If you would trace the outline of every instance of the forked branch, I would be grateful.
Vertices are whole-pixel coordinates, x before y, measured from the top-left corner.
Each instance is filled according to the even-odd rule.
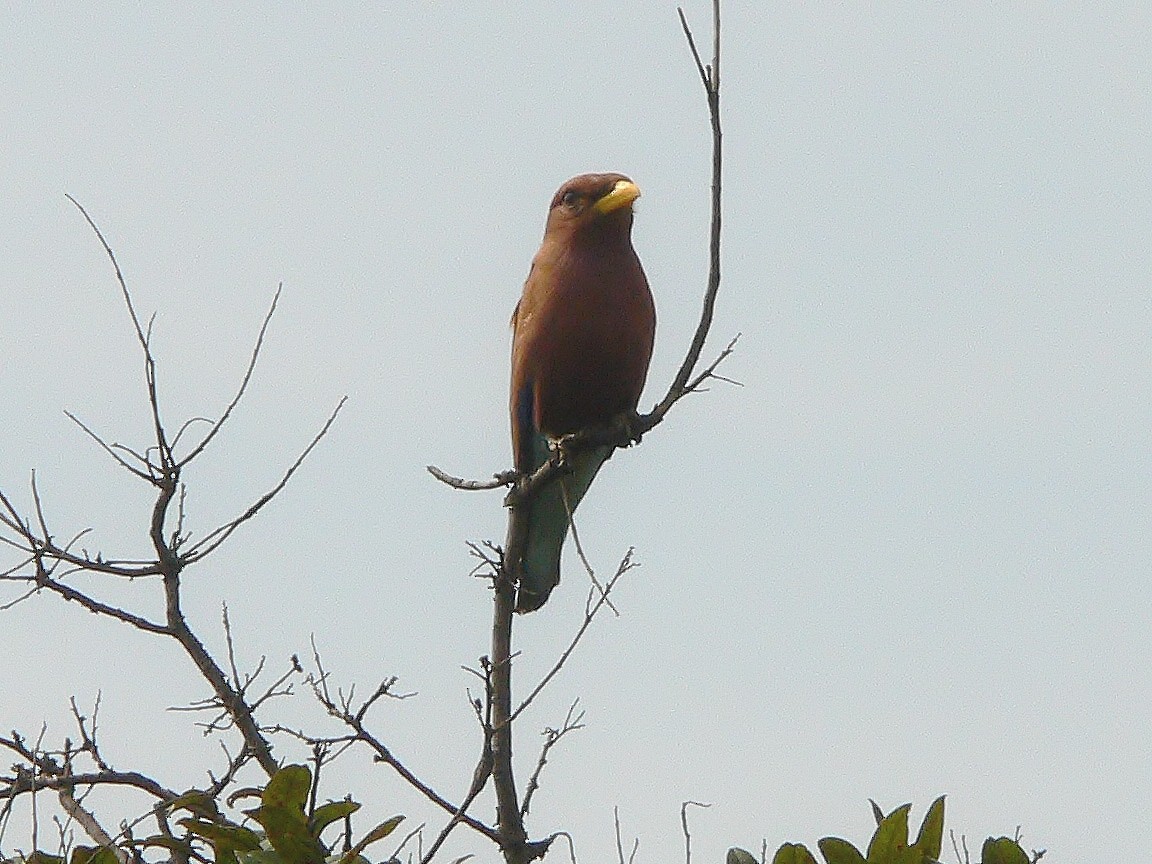
[[[27,583],[31,588],[19,599],[26,599],[36,591],[49,591],[92,612],[130,625],[139,630],[175,639],[209,685],[213,695],[199,706],[219,710],[226,716],[207,724],[210,731],[233,726],[244,740],[243,759],[255,758],[269,776],[279,768],[269,742],[253,713],[266,700],[282,693],[283,680],[274,683],[260,695],[248,694],[255,675],[241,681],[233,663],[231,679],[188,622],[182,607],[181,579],[184,569],[216,551],[239,527],[255,517],[287,484],[331,427],[345,402],[342,398],[323,425],[275,485],[235,518],[210,531],[188,549],[184,521],[182,472],[209,447],[247,392],[282,291],[278,288],[265,315],[238,388],[217,420],[208,422],[208,431],[180,458],[174,454],[175,444],[200,417],[184,422],[173,439],[163,422],[156,374],[157,364],[150,343],[152,320],[144,325],[116,256],[100,228],[81,204],[69,196],[96,236],[111,265],[144,360],[146,389],[152,428],[148,447],[133,449],[107,441],[71,413],[67,415],[127,472],[156,489],[146,529],[154,557],[139,561],[109,558],[73,548],[84,531],[63,546],[53,538],[33,474],[34,519],[21,514],[9,497],[0,491],[0,542],[21,552],[22,559],[16,566],[0,572],[0,580]],[[163,620],[154,620],[100,599],[88,589],[81,590],[65,580],[77,572],[131,579],[160,576],[164,603]]]

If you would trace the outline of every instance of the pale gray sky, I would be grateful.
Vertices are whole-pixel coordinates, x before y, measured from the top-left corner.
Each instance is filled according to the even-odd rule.
[[[620,618],[604,618],[521,730],[522,778],[546,727],[579,696],[589,725],[554,751],[529,825],[534,836],[570,829],[583,862],[613,858],[612,806],[647,862],[679,859],[681,800],[712,802],[693,816],[695,861],[719,861],[728,846],[869,835],[868,796],[889,808],[911,799],[916,821],[935,795],[948,793],[948,826],[978,841],[1023,825],[1024,845],[1049,847],[1051,861],[1136,860],[1152,845],[1152,530],[1152,374],[1149,227],[1152,223],[1152,10],[1142,3],[726,3],[726,272],[710,355],[739,330],[744,336],[724,372],[744,382],[685,401],[640,447],[613,458],[581,507],[582,538],[605,572],[633,544],[643,564],[619,590]],[[100,4],[8,6],[0,36],[0,234],[3,238],[0,485],[25,502],[32,466],[59,535],[92,525],[91,547],[114,555],[143,550],[148,498],[64,418],[69,408],[111,439],[143,447],[147,434],[138,358],[106,258],[64,193],[80,199],[107,233],[144,314],[152,314],[167,417],[216,416],[231,394],[276,283],[285,290],[251,394],[203,464],[189,475],[189,525],[202,533],[271,485],[344,393],[351,399],[328,439],[269,511],[187,580],[189,611],[218,649],[220,601],[227,600],[246,664],[265,654],[276,668],[315,633],[335,677],[368,688],[392,673],[420,697],[379,709],[376,728],[413,767],[454,798],[466,787],[479,745],[460,668],[485,653],[490,608],[483,584],[471,579],[465,541],[503,536],[499,494],[455,494],[424,473],[426,462],[476,477],[507,467],[507,324],[556,185],[581,170],[623,170],[644,189],[634,231],[661,319],[645,408],[662,394],[693,329],[706,268],[707,126],[702,97],[671,3],[602,1],[568,4]],[[170,786],[192,785],[217,750],[168,707],[206,694],[172,648],[44,597],[0,616],[1,725],[68,735],[67,696],[89,703],[102,689],[105,749],[119,768],[151,767]],[[586,585],[572,564],[552,602],[519,624],[520,682],[533,681],[577,625]],[[351,791],[377,815],[433,816],[383,769],[350,758],[328,792]],[[302,697],[276,709],[287,721],[320,724],[319,712]],[[460,830],[452,850],[494,862],[496,851]],[[155,610],[156,585],[136,584],[116,596]],[[708,4],[688,8],[703,37]],[[27,844],[9,828],[4,851]]]

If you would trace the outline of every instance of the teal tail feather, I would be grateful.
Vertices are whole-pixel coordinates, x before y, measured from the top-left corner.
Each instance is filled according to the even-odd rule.
[[[560,580],[560,563],[562,547],[569,528],[570,519],[601,466],[611,453],[611,447],[601,447],[574,455],[572,473],[543,489],[530,503],[527,538],[521,568],[516,611],[524,613],[533,611],[542,607]]]

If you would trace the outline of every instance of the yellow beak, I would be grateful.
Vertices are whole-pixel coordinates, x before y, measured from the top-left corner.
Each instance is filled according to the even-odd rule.
[[[594,207],[597,211],[603,214],[610,213],[624,207],[628,207],[640,196],[641,192],[636,184],[628,180],[618,180],[611,191],[610,191],[595,202]]]

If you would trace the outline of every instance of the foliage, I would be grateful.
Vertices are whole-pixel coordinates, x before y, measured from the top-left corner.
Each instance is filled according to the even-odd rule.
[[[181,836],[161,833],[138,841],[125,841],[123,848],[75,846],[68,857],[36,851],[29,855],[0,860],[0,864],[116,864],[139,859],[138,852],[146,848],[163,848],[172,853],[172,861],[197,861],[218,864],[372,864],[362,853],[368,846],[390,835],[405,817],[396,815],[376,826],[353,844],[350,839],[350,817],[361,805],[349,799],[325,803],[308,810],[314,789],[312,772],[304,765],[288,765],[274,773],[265,787],[240,790],[229,797],[229,805],[243,798],[256,797],[260,805],[242,812],[264,830],[256,830],[230,820],[221,813],[213,797],[195,790],[170,801],[166,809],[170,812],[185,811],[192,814],[176,821],[187,832]],[[342,838],[346,849],[338,851],[321,836],[330,825],[343,820],[348,828]]]
[[[309,814],[308,807],[313,784],[312,772],[304,765],[289,765],[276,772],[263,789],[242,790],[231,795],[230,802],[246,797],[259,797],[260,805],[243,812],[264,830],[258,831],[225,819],[211,800],[194,794],[173,801],[172,810],[185,810],[193,815],[177,820],[187,833],[179,838],[163,835],[148,838],[140,845],[177,849],[189,856],[205,856],[204,844],[211,848],[211,861],[220,864],[370,864],[361,854],[367,846],[391,834],[404,816],[395,816],[378,825],[339,854],[322,840],[322,834],[331,824],[347,819],[361,807],[351,799],[318,805]],[[70,864],[88,864],[74,861]]]
[[[941,854],[944,818],[944,796],[940,796],[929,807],[914,842],[910,844],[908,818],[912,804],[901,805],[886,816],[873,801],[873,811],[878,827],[867,845],[867,853],[863,854],[849,841],[836,837],[822,838],[817,844],[826,864],[936,864]],[[982,848],[980,864],[1034,864],[1044,853],[1036,853],[1030,858],[1017,841],[1007,837],[987,838]],[[818,864],[817,860],[803,844],[783,843],[773,856],[772,864]],[[761,864],[752,854],[740,848],[733,848],[728,851],[726,864]]]

